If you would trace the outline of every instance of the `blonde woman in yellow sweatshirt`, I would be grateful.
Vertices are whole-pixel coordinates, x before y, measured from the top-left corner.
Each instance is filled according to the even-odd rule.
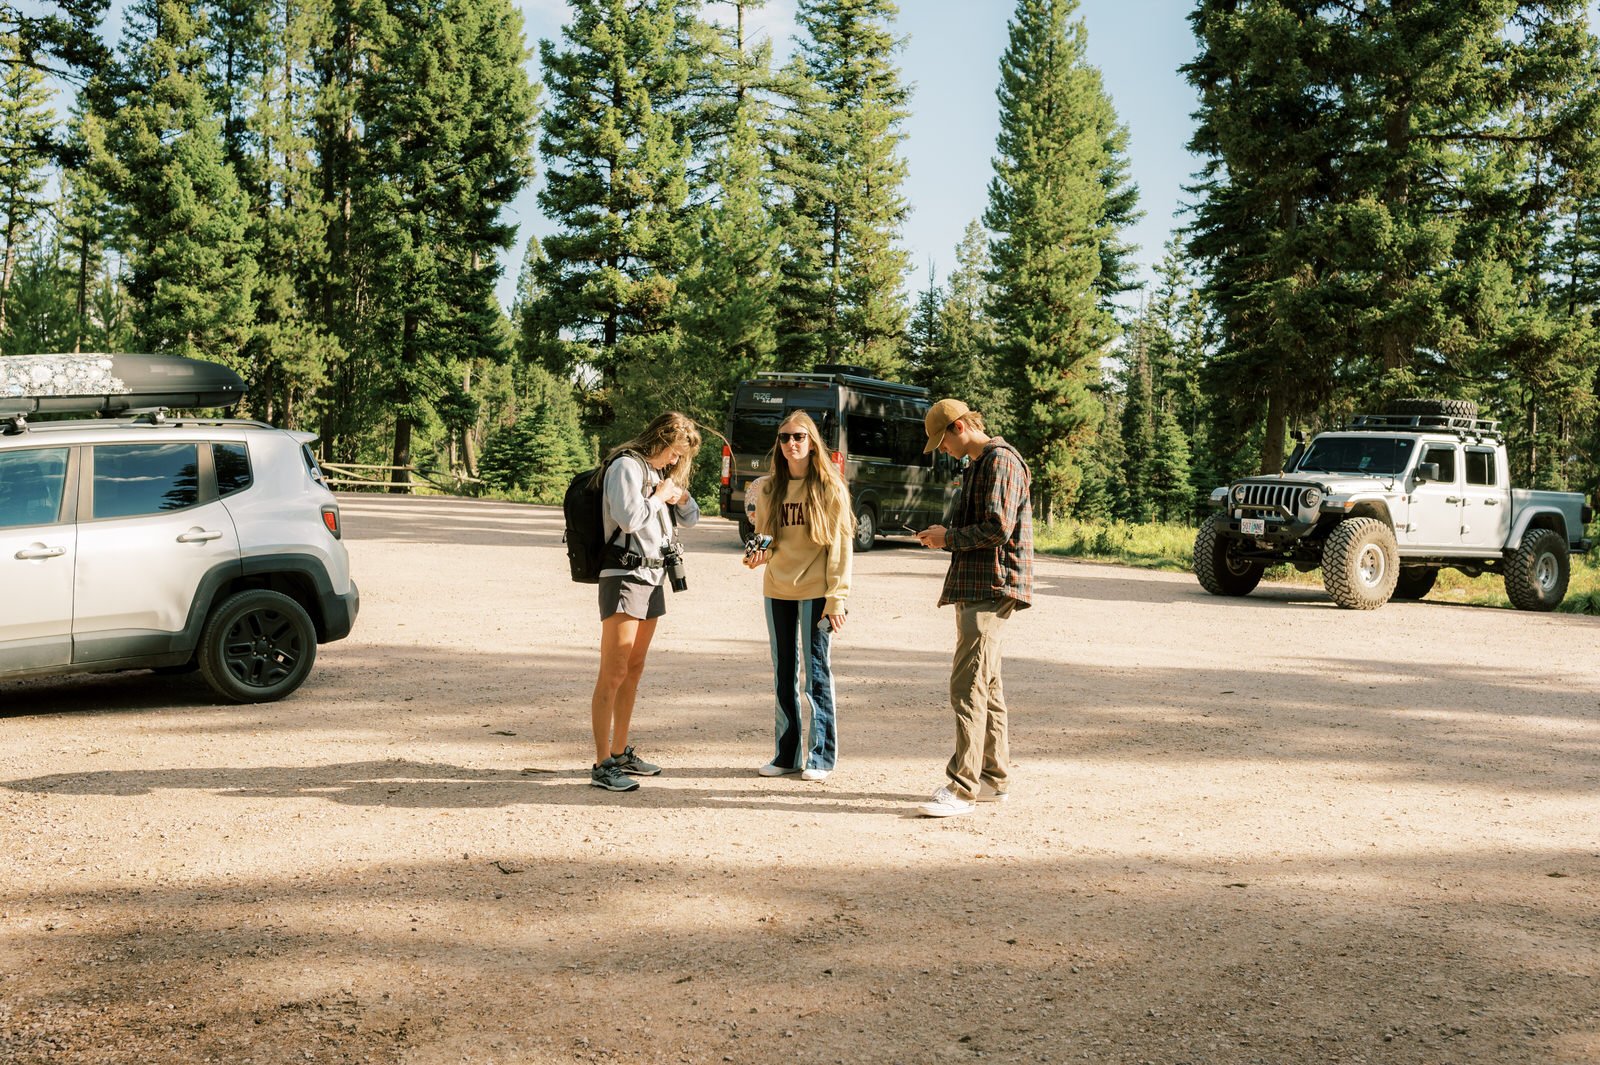
[[[804,780],[823,782],[835,767],[838,746],[835,699],[830,655],[831,635],[844,627],[851,574],[854,523],[844,479],[828,454],[814,420],[803,411],[794,411],[780,424],[768,474],[747,488],[747,511],[758,536],[772,536],[770,548],[749,553],[745,564],[753,569],[765,565],[763,589],[775,684],[775,751],[772,760],[757,771],[761,776],[774,777],[799,772]],[[810,706],[810,730],[803,749],[799,698],[803,691]]]

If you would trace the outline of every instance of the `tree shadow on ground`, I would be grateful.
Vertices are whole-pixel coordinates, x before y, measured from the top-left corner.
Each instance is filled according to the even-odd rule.
[[[1363,766],[1390,779],[1471,784],[1521,791],[1587,792],[1600,784],[1600,741],[1585,728],[1593,719],[1597,695],[1585,677],[1561,678],[1498,666],[1309,657],[1297,668],[1103,667],[1036,657],[1019,650],[1007,654],[1006,685],[1013,708],[1014,751],[1070,764],[1134,761],[1146,765],[1199,765],[1245,761]],[[387,736],[419,745],[466,744],[490,760],[544,761],[588,749],[588,707],[595,667],[591,651],[532,649],[517,655],[367,644],[330,659],[294,697],[264,706],[219,706],[199,679],[120,675],[7,687],[1,718],[46,715],[93,717],[183,707],[172,727],[204,738],[273,730]],[[686,763],[705,764],[703,751],[726,752],[727,765],[755,764],[770,753],[772,696],[763,638],[670,649],[674,667],[694,682],[653,688],[648,667],[634,732]],[[948,652],[841,644],[833,658],[847,751],[891,751],[943,763],[949,752]],[[403,671],[382,668],[402,652],[411,664]],[[330,721],[328,704],[342,707]]]
[[[1322,1062],[1360,1060],[1412,1065],[1449,1060],[1586,1064],[1600,1043],[1600,994],[1587,891],[1578,880],[1549,880],[1549,869],[1593,875],[1593,856],[1524,849],[1226,867],[1056,852],[1025,859],[956,858],[942,847],[892,870],[826,855],[663,855],[637,843],[622,853],[551,854],[526,826],[462,861],[395,860],[356,851],[340,870],[311,878],[247,876],[185,884],[3,895],[10,946],[33,966],[7,975],[0,1041],[10,1062],[239,1060],[246,1041],[257,1060],[550,1060],[627,1058],[647,1044],[651,1060],[918,1062],[983,1056],[1004,1061]],[[597,1000],[633,1007],[594,1013]]]

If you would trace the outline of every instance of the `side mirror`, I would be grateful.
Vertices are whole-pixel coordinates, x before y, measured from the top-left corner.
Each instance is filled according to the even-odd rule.
[[[1440,469],[1438,463],[1418,463],[1415,473],[1417,484],[1440,480]]]

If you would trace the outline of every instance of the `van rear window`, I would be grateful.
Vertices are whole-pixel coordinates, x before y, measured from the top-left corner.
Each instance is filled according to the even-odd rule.
[[[730,436],[732,451],[741,454],[761,454],[770,450],[775,443],[777,430],[782,421],[794,408],[782,411],[737,412],[733,415]],[[833,411],[806,409],[818,426],[825,443],[831,448],[836,447],[837,433]]]

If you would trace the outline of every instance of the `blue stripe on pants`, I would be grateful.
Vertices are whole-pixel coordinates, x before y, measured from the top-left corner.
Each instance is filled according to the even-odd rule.
[[[810,707],[810,720],[805,767],[832,770],[838,757],[834,689],[831,667],[831,627],[819,628],[826,600],[792,601],[766,598],[765,605],[774,675],[775,711],[775,743],[773,764],[787,768],[800,768],[802,724],[800,702],[802,693]]]

